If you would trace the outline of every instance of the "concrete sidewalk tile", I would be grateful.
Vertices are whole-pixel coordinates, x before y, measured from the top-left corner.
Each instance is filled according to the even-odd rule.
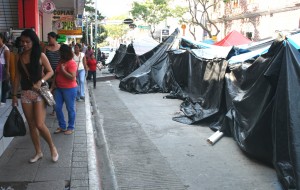
[[[88,187],[88,180],[73,180],[71,184],[71,189],[75,188],[84,187]]]
[[[73,161],[72,164],[72,168],[84,168],[88,167],[88,162],[86,161]]]
[[[50,181],[65,180],[69,180],[71,175],[71,168],[67,167],[68,168],[51,168],[47,167],[49,168],[39,168],[36,175],[35,181]]]
[[[25,190],[40,190],[38,189],[56,190],[60,189],[62,190],[65,185],[65,181],[63,180],[58,180],[58,181],[42,182],[29,183],[27,189]]]
[[[27,190],[45,189],[50,190],[62,189],[71,185],[72,185],[72,189],[89,190],[89,178],[87,145],[86,120],[86,104],[89,104],[88,97],[85,102],[76,103],[76,110],[75,133],[71,135],[57,134],[52,134],[58,126],[58,122],[55,116],[48,115],[52,112],[52,108],[47,107],[47,113],[45,122],[50,132],[59,154],[59,159],[57,163],[53,163],[51,159],[51,154],[47,143],[41,137],[41,144],[44,157],[36,163],[29,165],[28,160],[34,155],[34,150],[32,142],[30,138],[29,130],[27,125],[27,133],[25,137],[5,138],[1,138],[0,151],[4,153],[0,158],[0,171],[6,171],[4,172],[0,172],[0,185],[7,182],[13,184],[27,183],[22,186],[26,186],[28,182],[33,182],[28,184]],[[10,114],[2,108],[0,110],[0,120],[5,121],[8,114]],[[7,148],[3,146],[3,139],[10,145]],[[64,106],[65,119],[67,120],[67,112]],[[8,142],[9,139],[13,141]]]

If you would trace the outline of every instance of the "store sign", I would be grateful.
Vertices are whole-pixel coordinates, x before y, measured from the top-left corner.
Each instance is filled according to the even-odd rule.
[[[169,34],[169,30],[168,29],[164,29],[161,31],[161,35],[168,36]]]
[[[57,20],[64,21],[74,21],[74,11],[72,10],[55,10],[53,13],[53,15],[52,20],[57,21]]]
[[[67,35],[82,35],[82,30],[80,29],[76,30],[57,30],[57,34],[62,35],[60,34]]]
[[[50,13],[54,12],[56,8],[54,3],[50,0],[45,0],[42,4],[42,8],[43,12],[50,14]]]
[[[138,25],[138,28],[143,29],[150,30],[152,28],[149,26]]]

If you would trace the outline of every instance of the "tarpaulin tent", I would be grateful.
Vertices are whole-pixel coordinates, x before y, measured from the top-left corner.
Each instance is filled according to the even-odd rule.
[[[108,66],[109,70],[109,72],[113,73],[116,65],[121,62],[126,54],[126,50],[127,48],[125,44],[120,44],[119,48],[117,49],[115,54]]]
[[[252,41],[245,37],[240,33],[234,30],[228,34],[225,38],[215,43],[214,44],[214,45],[221,46],[235,46],[239,45],[248,44],[252,42]]]
[[[109,65],[110,71],[114,71],[116,78],[122,79],[126,77],[131,73],[133,72],[142,65],[155,54],[160,54],[161,52],[165,47],[167,43],[164,42],[154,46],[155,42],[151,41],[147,43],[134,42],[128,45],[126,49],[122,49],[122,53],[118,49],[115,56],[119,57],[120,58],[116,59],[113,58],[112,62],[113,63]],[[140,53],[144,52],[145,50],[149,50],[141,55],[137,55],[136,52],[136,47]],[[153,48],[150,50],[148,49]]]
[[[159,43],[152,38],[147,36],[145,36],[145,37],[137,39],[136,39],[132,42],[133,46],[134,49],[136,54],[138,55],[142,55],[156,47]]]
[[[180,107],[184,115],[172,118],[182,123],[197,124],[203,121],[211,122],[210,128],[224,132],[228,135],[232,135],[239,147],[249,155],[256,158],[273,164],[284,189],[300,189],[300,149],[300,132],[299,128],[300,118],[299,102],[300,52],[289,42],[298,43],[294,40],[274,41],[270,47],[262,47],[260,43],[258,48],[252,46],[251,48],[257,50],[238,57],[232,57],[228,63],[226,59],[232,47],[198,49],[178,50],[170,50],[168,44],[175,42],[169,38],[159,49],[140,67],[121,81],[119,87],[124,90],[135,93],[164,92],[170,91],[169,98],[179,98],[184,100]]]
[[[298,147],[300,146],[300,132],[299,128],[300,118],[299,100],[300,86],[300,52],[286,40],[273,42],[267,53],[264,54],[255,59],[246,58],[241,62],[236,62],[229,64],[224,60],[212,59],[202,60],[189,54],[177,55],[170,58],[175,80],[179,86],[177,89],[180,95],[184,95],[185,100],[181,105],[181,109],[184,114],[183,116],[175,117],[173,119],[182,123],[195,124],[209,119],[212,123],[211,128],[215,130],[219,130],[233,136],[239,147],[249,155],[256,158],[273,164],[284,189],[300,189],[300,151]],[[187,72],[184,65],[187,59],[191,69]],[[229,68],[225,73],[225,67]],[[184,59],[182,63],[179,62]]]
[[[144,64],[137,69],[129,75],[121,80],[119,85],[119,89],[134,93],[162,92],[167,92],[169,91],[167,83],[167,71],[169,70],[168,61],[169,63],[167,51],[173,46],[174,42],[178,35],[179,31],[177,28],[167,39],[152,50],[146,53],[152,56],[146,56],[148,57],[142,56],[138,57],[142,60],[145,60]]]

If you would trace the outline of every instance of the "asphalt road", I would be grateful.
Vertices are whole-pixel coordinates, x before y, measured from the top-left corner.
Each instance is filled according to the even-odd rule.
[[[173,189],[206,190],[220,189],[225,190],[280,190],[281,188],[274,169],[248,157],[241,151],[233,139],[229,137],[224,137],[213,146],[207,143],[206,139],[214,133],[207,126],[194,126],[182,124],[172,120],[173,116],[180,114],[179,106],[182,100],[162,98],[167,94],[158,93],[146,94],[133,94],[119,90],[119,80],[112,80],[103,82],[97,82],[97,89],[90,89],[92,97],[92,104],[94,108],[96,138],[100,172],[103,189]]]

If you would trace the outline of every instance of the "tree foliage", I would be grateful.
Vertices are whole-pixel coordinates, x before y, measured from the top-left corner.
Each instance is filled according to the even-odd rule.
[[[171,16],[171,10],[168,6],[169,1],[171,0],[145,0],[147,1],[141,3],[135,2],[134,1],[133,6],[130,12],[134,19],[137,20],[141,20],[147,24],[151,27],[150,33],[151,33],[152,38],[154,38],[154,34],[156,30],[156,26],[163,21],[166,20],[167,17]]]
[[[108,32],[108,36],[112,38],[113,39],[119,39],[123,37],[128,31],[129,29],[128,25],[124,24],[106,24],[105,27],[106,28]],[[122,20],[122,21],[128,17],[125,15],[121,15],[119,16],[111,17],[110,20]]]
[[[195,26],[199,26],[207,33],[210,38],[214,35],[217,35],[220,31],[217,26],[212,20],[209,13],[210,9],[212,9],[217,6],[217,4],[222,2],[224,0],[215,0],[211,1],[205,0],[186,0],[188,3],[188,13],[191,17],[188,19],[182,18],[182,22],[186,23],[189,25],[190,33],[194,35],[195,37],[195,33],[192,31]],[[214,33],[211,32],[214,31]]]
[[[86,0],[85,7],[85,24],[87,23],[89,25],[92,23],[96,23],[95,12],[96,11],[94,3],[92,0]],[[107,32],[104,27],[101,27],[101,29],[99,25],[97,27],[97,38],[93,40],[97,43],[100,43],[106,39],[107,37]],[[86,41],[86,37],[90,38],[90,30],[89,32],[90,27],[88,27],[87,29],[86,24],[84,28],[83,34],[85,34],[82,40],[85,41]],[[100,21],[104,19],[104,18],[98,10],[97,11],[97,20],[99,24],[100,22]],[[95,36],[95,28],[93,28],[93,36]]]

